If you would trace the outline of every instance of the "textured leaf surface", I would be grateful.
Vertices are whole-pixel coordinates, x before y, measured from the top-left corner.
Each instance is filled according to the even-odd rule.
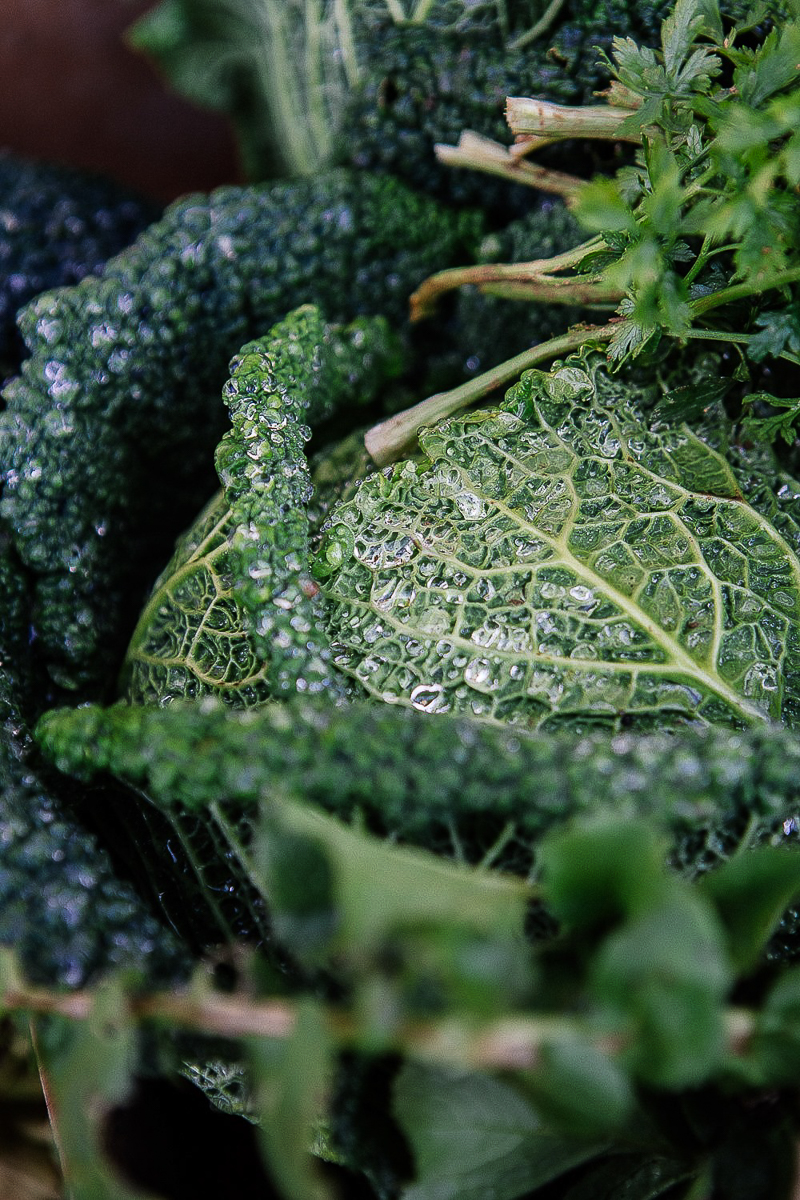
[[[180,543],[175,556],[162,574],[134,634],[124,670],[126,695],[136,703],[161,703],[213,693],[238,706],[251,705],[300,686],[315,691],[332,683],[317,587],[309,577],[309,506],[311,480],[304,447],[312,431],[305,422],[323,420],[343,403],[358,404],[369,401],[397,362],[397,347],[383,319],[361,319],[345,329],[326,325],[317,309],[305,305],[272,329],[262,341],[247,344],[233,360],[223,395],[233,423],[217,449],[216,467],[224,492],[212,500]]]
[[[545,373],[529,372],[509,393],[503,408],[452,419],[420,434],[426,461],[406,463],[366,480],[353,500],[334,511],[316,568],[329,601],[328,622],[335,663],[374,696],[431,712],[459,712],[536,727],[623,722],[643,727],[693,719],[729,724],[797,719],[800,654],[800,535],[793,489],[780,483],[773,460],[725,454],[726,418],[719,408],[703,427],[649,425],[656,389],[639,389],[609,376],[596,360]]]
[[[417,1167],[417,1181],[403,1192],[403,1200],[483,1200],[488,1194],[496,1200],[514,1200],[597,1155],[599,1147],[559,1136],[544,1128],[534,1108],[508,1085],[483,1075],[414,1063],[405,1065],[395,1085],[395,1112],[412,1145]]]
[[[451,264],[478,235],[480,220],[475,214],[449,212],[382,176],[334,171],[310,180],[248,188],[223,188],[207,197],[186,197],[104,268],[102,277],[37,297],[19,318],[31,356],[5,391],[6,410],[0,416],[0,456],[5,476],[2,506],[25,564],[35,573],[38,642],[51,672],[67,686],[102,676],[123,652],[128,620],[136,615],[147,562],[157,568],[167,558],[175,531],[190,521],[213,486],[205,473],[224,424],[219,398],[229,359],[249,338],[260,337],[293,307],[314,300],[332,321],[379,313],[401,325],[409,292],[432,270]]]
[[[84,776],[107,770],[143,788],[163,808],[184,813],[188,829],[221,797],[233,813],[251,810],[277,787],[350,820],[363,820],[370,830],[475,861],[485,857],[526,874],[534,845],[549,828],[572,816],[582,822],[599,808],[653,817],[678,845],[677,861],[696,870],[717,862],[737,845],[749,820],[756,818],[764,830],[788,821],[797,810],[800,746],[795,734],[764,726],[741,734],[723,730],[686,730],[679,738],[667,734],[615,736],[596,731],[577,740],[570,734],[525,734],[462,718],[435,718],[395,706],[364,704],[335,707],[324,701],[294,700],[253,711],[234,711],[216,702],[162,708],[117,706],[106,710],[90,707],[49,712],[39,723],[36,736],[60,769]]]
[[[13,946],[26,975],[34,981],[74,988],[85,986],[113,967],[135,968],[152,979],[178,979],[187,967],[186,951],[168,929],[157,921],[128,881],[117,878],[110,856],[86,826],[88,789],[72,787],[43,765],[31,740],[27,722],[34,718],[43,700],[30,654],[28,597],[24,577],[0,530],[0,745],[0,946]],[[91,798],[97,801],[103,793],[96,791]]]

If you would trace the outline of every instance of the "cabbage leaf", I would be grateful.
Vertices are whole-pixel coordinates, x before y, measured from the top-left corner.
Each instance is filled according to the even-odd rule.
[[[721,407],[712,406],[699,426],[661,424],[655,410],[659,388],[611,376],[596,356],[525,374],[500,407],[450,419],[421,433],[422,461],[408,461],[366,479],[353,499],[333,510],[315,568],[328,602],[326,617],[334,664],[371,696],[430,712],[455,712],[539,729],[592,724],[662,728],[689,720],[738,726],[769,720],[797,724],[800,572],[796,485],[781,477],[770,453],[728,445],[732,427]]]

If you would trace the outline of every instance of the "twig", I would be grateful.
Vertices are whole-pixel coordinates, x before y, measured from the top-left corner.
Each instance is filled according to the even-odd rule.
[[[410,320],[414,322],[432,315],[439,297],[452,289],[467,285],[481,286],[492,283],[507,282],[541,283],[554,289],[567,283],[579,283],[585,285],[589,280],[565,280],[552,278],[552,273],[576,266],[594,249],[602,244],[602,238],[596,237],[570,250],[550,258],[518,263],[486,263],[445,270],[428,277],[410,297]],[[550,293],[545,293],[542,298],[549,298]]]
[[[528,1069],[535,1064],[541,1047],[555,1037],[578,1033],[586,1037],[587,1029],[578,1019],[562,1016],[521,1014],[479,1026],[473,1020],[401,1021],[387,1031],[387,1043],[393,1048],[423,1058],[479,1068],[502,1069]],[[258,1000],[223,994],[155,993],[128,997],[128,1015],[135,1021],[155,1020],[213,1035],[285,1039],[293,1033],[298,1022],[299,1004],[290,1000]],[[87,991],[64,993],[18,984],[0,999],[3,1009],[60,1016],[75,1021],[87,1020],[95,1005],[95,995]],[[726,1038],[730,1054],[743,1054],[754,1029],[754,1016],[746,1010],[731,1008],[726,1015]],[[347,1014],[328,1006],[324,1012],[330,1033],[341,1044],[357,1044],[360,1034],[359,1021]],[[607,1055],[617,1055],[626,1047],[622,1037],[605,1035],[592,1038],[594,1046]]]
[[[457,146],[436,143],[434,150],[438,161],[448,166],[474,169],[498,176],[512,182],[521,183],[546,193],[559,195],[569,204],[574,202],[579,192],[585,185],[585,181],[563,172],[552,170],[524,161],[519,152],[467,129],[461,134]],[[538,138],[535,147],[526,142],[526,153],[533,149],[549,144],[550,140]]]
[[[771,278],[744,282],[727,287],[691,302],[690,306],[694,317],[698,317],[711,310],[724,304],[734,302],[765,291],[777,289],[800,281],[800,267],[795,267],[776,274]]]
[[[524,301],[529,300],[551,304],[561,304],[586,307],[616,306],[625,294],[618,288],[603,281],[602,277],[579,279],[549,279],[544,277],[527,281],[511,279],[485,283],[478,289],[483,293],[507,299]]]

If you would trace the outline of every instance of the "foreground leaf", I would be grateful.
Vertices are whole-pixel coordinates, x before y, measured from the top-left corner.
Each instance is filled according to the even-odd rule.
[[[743,970],[754,966],[762,950],[789,904],[800,895],[800,855],[771,847],[760,847],[746,854],[739,854],[705,877],[701,884],[703,894],[716,908],[726,930],[729,952],[736,967]]]
[[[494,1200],[514,1200],[599,1154],[601,1147],[562,1137],[545,1129],[534,1109],[513,1088],[489,1077],[464,1071],[409,1063],[402,1070],[395,1086],[395,1113],[412,1145],[417,1171],[416,1182],[403,1192],[403,1200],[483,1200],[490,1194]]]
[[[339,937],[343,946],[371,946],[398,926],[427,921],[450,921],[507,938],[521,937],[529,891],[523,883],[512,877],[466,870],[432,855],[383,843],[303,804],[285,801],[278,806],[279,823],[295,833],[315,840],[324,849],[334,878],[331,887],[339,917]],[[261,864],[270,855],[270,814],[255,850],[256,860]]]
[[[136,1058],[137,1033],[126,1009],[124,992],[117,982],[113,981],[99,989],[90,1019],[80,1024],[60,1017],[51,1017],[37,1023],[35,1042],[64,1179],[68,1200],[148,1200],[138,1189],[129,1188],[107,1166],[102,1141],[102,1120],[112,1106],[125,1098],[131,1085]]]
[[[716,729],[612,737],[599,730],[576,741],[567,731],[556,735],[506,730],[465,718],[431,718],[407,708],[361,703],[336,708],[322,698],[297,700],[248,711],[235,711],[209,699],[201,705],[172,704],[167,708],[124,706],[54,710],[41,719],[36,734],[46,754],[64,771],[86,778],[106,770],[141,788],[165,811],[183,808],[193,817],[224,796],[227,817],[236,818],[282,790],[381,834],[476,861],[483,859],[527,873],[533,847],[548,830],[574,816],[582,826],[600,807],[621,817],[650,816],[670,840],[677,863],[698,872],[735,850],[749,821],[756,820],[761,833],[791,819],[799,803],[800,741],[795,733],[765,726],[742,733]],[[594,872],[598,889],[605,886],[601,862]]]
[[[249,1046],[255,1096],[255,1110],[262,1124],[260,1136],[264,1151],[282,1195],[288,1200],[330,1200],[331,1192],[322,1179],[310,1151],[313,1138],[313,1129],[322,1109],[324,1090],[331,1070],[330,1059],[332,1048],[319,1008],[313,1001],[307,1000],[300,1005],[297,1024],[290,1038],[282,1043],[273,1038],[250,1039]]]

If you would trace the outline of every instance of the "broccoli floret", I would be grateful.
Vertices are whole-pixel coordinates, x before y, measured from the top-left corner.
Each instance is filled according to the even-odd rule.
[[[17,368],[24,349],[15,325],[16,313],[24,304],[46,289],[73,284],[98,271],[108,258],[120,251],[159,215],[159,206],[102,177],[51,164],[25,160],[6,152],[0,152],[0,376]]]
[[[73,787],[42,764],[28,733],[27,720],[44,700],[29,655],[27,585],[4,535],[0,548],[0,723],[0,945],[14,947],[29,979],[80,988],[113,966],[133,966],[160,980],[175,978],[189,963],[177,939],[152,915],[130,885],[117,879],[108,855],[76,815],[76,808],[86,801],[87,789]]]
[[[287,309],[312,300],[334,321],[380,312],[399,324],[404,320],[408,294],[429,272],[458,260],[477,239],[480,223],[474,214],[453,214],[392,180],[342,170],[298,183],[222,189],[208,197],[192,196],[177,203],[95,279],[42,296],[22,312],[19,322],[32,356],[6,390],[7,412],[0,417],[0,445],[7,474],[3,510],[15,532],[20,555],[37,574],[35,624],[53,675],[67,687],[101,679],[119,654],[121,632],[140,606],[147,576],[154,577],[172,538],[214,488],[207,468],[224,423],[219,395],[229,357],[249,338],[263,334]]]

